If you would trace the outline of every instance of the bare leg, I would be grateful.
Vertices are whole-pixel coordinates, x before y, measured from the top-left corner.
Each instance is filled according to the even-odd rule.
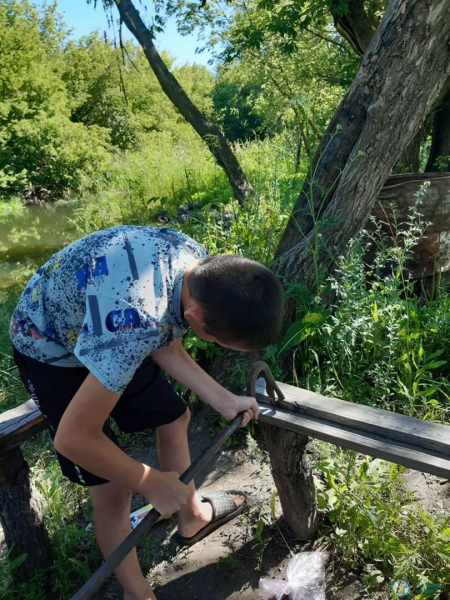
[[[190,466],[190,459],[187,434],[187,428],[190,417],[190,413],[188,409],[180,418],[169,424],[157,428],[158,442],[158,454],[162,471],[177,471],[180,475]],[[201,501],[196,492],[194,482],[190,482],[189,486],[190,492],[190,500],[179,510],[178,530],[181,536],[189,538],[194,535],[212,519],[212,507],[210,503]],[[245,501],[244,497],[237,495],[232,497],[238,506]]]
[[[131,531],[130,518],[131,491],[114,483],[110,482],[102,485],[88,487],[94,507],[94,527],[97,541],[106,560]],[[114,571],[124,589],[125,595],[125,600],[156,600],[153,590],[143,576],[138,562],[136,550],[134,548]]]

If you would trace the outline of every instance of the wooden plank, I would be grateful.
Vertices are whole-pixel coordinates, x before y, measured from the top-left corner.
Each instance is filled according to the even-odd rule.
[[[0,456],[4,454],[11,449],[19,445],[25,440],[35,435],[45,428],[44,418],[37,406],[31,399],[25,403],[17,407],[0,414]]]
[[[425,421],[393,412],[320,395],[297,387],[277,382],[286,399],[281,403],[289,410],[293,410],[293,404],[297,403],[299,414],[313,416],[330,422],[348,426],[362,432],[374,433],[378,435],[440,453],[446,455],[450,455],[450,426]],[[258,379],[257,392],[264,395],[264,385]],[[261,401],[267,401],[267,396],[261,396]]]
[[[392,462],[417,470],[450,479],[450,456],[395,440],[386,436],[362,431],[339,423],[335,423],[312,416],[293,412],[275,407],[261,401],[262,396],[258,394],[257,399],[261,409],[259,418],[261,422],[306,435],[349,449]]]

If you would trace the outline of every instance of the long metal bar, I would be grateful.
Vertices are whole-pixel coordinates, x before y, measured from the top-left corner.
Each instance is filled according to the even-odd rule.
[[[114,570],[152,527],[157,521],[161,514],[155,509],[152,509],[142,521],[127,537],[113,553],[92,576],[85,584],[70,600],[86,600],[92,597]],[[187,484],[198,474],[232,434],[240,427],[243,416],[241,412],[233,421],[220,431],[209,448],[195,461],[191,465],[180,477],[180,481]]]

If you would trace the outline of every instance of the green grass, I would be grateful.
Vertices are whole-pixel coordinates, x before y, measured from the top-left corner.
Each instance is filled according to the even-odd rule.
[[[405,225],[399,225],[398,241],[407,241],[407,247],[386,248],[382,240],[377,240],[379,247],[373,269],[364,267],[364,238],[360,237],[351,244],[346,255],[339,260],[339,275],[319,284],[321,292],[333,297],[332,307],[326,306],[321,296],[295,286],[286,286],[287,295],[297,302],[298,318],[279,345],[269,348],[265,356],[275,374],[281,376],[280,362],[289,354],[292,367],[290,377],[293,383],[319,392],[436,421],[448,422],[450,413],[448,365],[450,358],[450,297],[445,286],[436,286],[431,299],[417,293],[414,283],[404,279],[402,267],[408,256],[408,248],[421,234],[424,225],[417,209]],[[287,136],[251,143],[235,148],[254,186],[254,200],[242,209],[236,202],[222,172],[194,138],[180,142],[156,136],[152,147],[140,153],[118,154],[96,180],[85,182],[91,198],[71,217],[78,236],[117,223],[158,224],[162,214],[166,225],[180,229],[204,244],[211,253],[236,253],[270,264],[305,170],[296,175]],[[321,534],[338,566],[343,579],[351,571],[373,588],[398,576],[417,582],[449,583],[447,567],[450,553],[449,525],[444,516],[404,511],[410,500],[403,487],[400,468],[378,460],[374,461],[320,444],[318,497],[321,514]],[[84,529],[91,516],[86,491],[70,484],[61,477],[47,433],[24,444],[24,452],[41,495],[56,562],[47,573],[37,572],[30,580],[19,585],[10,582],[11,561],[4,557],[0,564],[0,593],[6,600],[68,598],[102,561],[93,536]],[[17,263],[12,279],[13,285],[0,293],[0,411],[10,408],[28,399],[12,363],[8,322],[22,286],[36,266],[33,258]],[[193,355],[215,352],[214,347],[189,336],[186,343]],[[184,224],[179,222],[177,208],[188,203],[196,203]],[[260,536],[256,560],[261,560],[265,540]]]
[[[324,443],[319,443],[321,458],[315,466],[322,476],[315,478],[318,492],[318,507],[322,515],[320,532],[321,540],[326,542],[337,565],[336,575],[343,580],[349,572],[358,573],[366,588],[376,588],[381,584],[399,578],[406,579],[415,587],[425,583],[441,584],[450,592],[450,573],[448,567],[450,560],[450,515],[442,510],[437,509],[433,516],[428,515],[418,506],[414,504],[414,495],[406,492],[401,475],[406,469],[378,459],[374,460]],[[416,594],[414,598],[427,597]]]

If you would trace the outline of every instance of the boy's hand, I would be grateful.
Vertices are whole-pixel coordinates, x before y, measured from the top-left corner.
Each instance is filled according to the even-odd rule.
[[[180,509],[181,505],[186,503],[189,498],[189,492],[188,487],[179,480],[179,474],[176,472],[165,472],[152,468],[139,487],[139,493],[146,497],[156,510],[166,519],[170,517]]]
[[[260,409],[255,398],[251,397],[240,396],[232,394],[229,402],[223,405],[223,411],[220,411],[225,418],[230,421],[234,419],[239,413],[244,412],[241,427],[245,427],[253,417],[256,421],[259,415]]]
[[[241,412],[245,411],[242,426],[245,427],[252,418],[258,419],[259,407],[255,398],[234,395],[224,388],[207,374],[188,354],[183,348],[180,339],[152,354],[152,359],[168,374],[186,387],[190,389],[228,420],[232,420]]]

